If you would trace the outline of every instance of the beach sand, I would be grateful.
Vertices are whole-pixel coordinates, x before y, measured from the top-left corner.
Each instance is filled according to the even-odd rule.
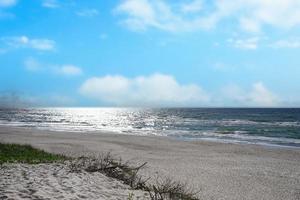
[[[97,199],[120,200],[127,200],[130,194],[134,194],[133,199],[148,200],[146,192],[134,190],[131,190],[129,186],[125,185],[117,180],[108,177],[98,172],[91,173],[85,172],[81,172],[71,173],[69,168],[64,164],[53,164],[40,164],[36,165],[20,164],[8,164],[0,167],[0,199],[9,199],[13,200],[26,199],[34,199],[38,200],[47,199],[51,199],[55,200],[60,199],[68,200],[83,199]]]
[[[26,128],[0,127],[0,142],[29,144],[53,153],[62,153],[70,156],[91,155],[98,155],[99,153],[111,151],[115,155],[120,156],[125,160],[129,160],[134,164],[148,163],[146,168],[141,171],[142,175],[146,177],[151,177],[153,181],[156,176],[163,177],[170,177],[187,183],[192,187],[200,191],[199,194],[200,199],[219,200],[300,200],[300,149],[292,148],[284,148],[254,145],[230,144],[202,141],[181,141],[165,137],[136,136],[120,135],[109,133],[81,133],[55,132]]]

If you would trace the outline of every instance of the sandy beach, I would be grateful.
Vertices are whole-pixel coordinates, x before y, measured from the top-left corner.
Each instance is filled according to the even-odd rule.
[[[22,128],[0,127],[0,142],[29,144],[53,153],[62,153],[69,156],[92,155],[98,155],[99,153],[111,151],[113,154],[137,164],[148,162],[147,167],[141,171],[142,175],[146,177],[164,176],[173,178],[187,183],[192,187],[200,191],[199,196],[200,199],[223,200],[250,200],[254,199],[267,200],[296,200],[300,199],[300,149],[294,148],[284,148],[265,146],[234,144],[230,144],[202,141],[181,141],[165,137],[136,136],[120,135],[109,133],[83,133],[55,132],[26,128]],[[18,170],[13,170],[12,173],[17,173]]]
[[[4,165],[0,170],[0,174],[1,178],[0,183],[0,199],[12,199],[16,200],[27,199],[65,199],[69,200],[82,199],[97,199],[120,200],[124,200],[128,198],[130,194],[134,195],[134,199],[147,200],[147,193],[142,191],[135,190],[131,190],[129,186],[125,185],[119,181],[108,177],[98,172],[92,173],[83,172],[77,173],[71,173],[67,166],[63,164],[40,164],[36,165],[20,164],[11,164],[9,165]]]

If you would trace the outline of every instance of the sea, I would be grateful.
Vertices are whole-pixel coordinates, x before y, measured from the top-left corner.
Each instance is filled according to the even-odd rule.
[[[0,126],[28,127],[45,130],[73,132],[83,132],[87,134],[92,132],[96,132],[100,134],[104,132],[132,135],[172,137],[181,140],[193,141],[194,140],[204,140],[229,143],[236,143],[255,144],[284,147],[300,148],[300,108],[211,108],[28,108],[26,109],[0,109]]]

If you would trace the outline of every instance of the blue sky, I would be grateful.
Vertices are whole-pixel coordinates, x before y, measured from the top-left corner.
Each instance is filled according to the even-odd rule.
[[[45,0],[0,0],[0,105],[5,106],[153,106],[266,107],[300,107],[300,2],[296,0],[221,0],[111,0],[107,1]]]

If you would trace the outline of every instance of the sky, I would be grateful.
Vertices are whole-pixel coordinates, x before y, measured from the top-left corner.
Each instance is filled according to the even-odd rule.
[[[47,106],[66,106],[70,107],[97,106],[166,107],[300,107],[300,0],[294,0],[106,0],[0,0],[0,106]]]

